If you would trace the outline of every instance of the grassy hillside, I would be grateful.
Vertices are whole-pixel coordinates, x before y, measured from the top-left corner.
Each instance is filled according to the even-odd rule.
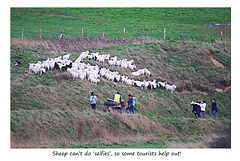
[[[153,74],[152,78],[142,77],[138,79],[166,81],[178,85],[177,89],[173,94],[163,89],[150,90],[127,86],[120,83],[112,82],[102,78],[99,85],[92,84],[87,81],[72,80],[68,72],[48,71],[42,76],[28,72],[28,63],[45,60],[49,57],[55,57],[71,52],[70,60],[75,60],[83,50],[68,48],[53,41],[36,41],[31,45],[28,40],[20,41],[12,38],[11,45],[11,147],[18,147],[209,147],[213,139],[224,137],[230,129],[231,111],[231,70],[231,42],[222,42],[215,44],[205,43],[194,41],[170,41],[136,42],[111,46],[88,48],[90,52],[108,53],[112,56],[116,55],[120,58],[133,59],[138,68],[148,68]],[[138,99],[136,107],[136,115],[113,113],[104,113],[103,103],[105,99],[111,97],[116,91],[120,91],[125,101],[129,93],[133,93]],[[195,99],[200,100],[206,99],[207,103],[206,120],[194,119],[190,102]],[[219,109],[216,120],[212,119],[210,111],[211,107],[211,100],[214,96],[217,101]],[[97,111],[91,111],[89,103],[90,92],[95,92],[98,98]],[[226,68],[217,68],[210,59],[210,55],[223,64]],[[130,71],[115,67],[109,68],[130,77]],[[85,60],[86,63],[97,64],[102,67],[109,67],[105,64]],[[19,60],[23,63],[19,67],[14,66],[15,60]],[[215,89],[223,89],[224,92],[220,93]],[[55,45],[59,46],[57,51]]]
[[[215,22],[218,23],[226,23],[231,22],[231,8],[11,8],[11,37],[21,38],[22,28],[24,28],[24,38],[30,38],[39,39],[39,30],[42,29],[42,38],[59,37],[63,29],[65,30],[65,34],[70,37],[81,37],[82,27],[84,28],[84,37],[98,37],[102,36],[102,31],[105,27],[105,37],[113,38],[122,37],[123,35],[123,28],[126,27],[126,38],[137,37],[142,37],[143,27],[144,29],[145,37],[163,39],[163,29],[166,28],[166,39],[182,39],[182,31],[184,28],[184,39],[198,39],[202,40],[202,32],[205,28],[205,41],[220,40],[220,32],[222,27],[209,27],[203,25]],[[230,28],[224,28],[223,40],[231,40]]]
[[[222,27],[209,27],[203,25],[214,22],[221,23],[231,22],[231,8],[225,8],[11,8],[11,42],[10,46],[11,78],[11,97],[10,101],[11,119],[11,147],[68,147],[72,148],[85,147],[117,148],[128,147],[162,148],[189,147],[203,148],[208,147],[230,147],[231,133],[231,40],[231,28],[223,28],[223,41],[219,41]],[[111,82],[101,77],[101,84],[95,85],[87,81],[73,80],[68,72],[48,71],[43,75],[36,75],[28,71],[29,64],[70,53],[70,59],[74,61],[85,50],[116,56],[120,59],[133,59],[138,69],[147,67],[152,73],[152,77],[138,77],[139,80],[149,80],[166,81],[170,84],[177,84],[177,89],[173,93],[160,88],[153,90],[127,86],[121,83]],[[136,114],[132,115],[124,113],[104,113],[103,101],[111,97],[116,91],[120,91],[124,101],[131,92],[138,100],[135,108]],[[206,119],[195,119],[190,104],[192,100],[207,100]],[[129,71],[99,63],[94,61],[84,60],[85,63],[96,64],[101,67],[106,67],[135,79]],[[95,92],[98,99],[96,111],[92,111],[89,102],[90,92]],[[213,119],[211,115],[211,98],[217,99],[218,109],[217,118]],[[69,39],[57,41],[63,28]],[[202,32],[205,28],[205,42],[195,40],[202,40]],[[163,41],[163,28],[166,28],[166,41]],[[39,41],[39,28],[41,28],[43,40]],[[122,39],[124,26],[126,30],[126,40]],[[19,67],[14,65],[16,60],[23,62]],[[213,61],[222,64],[224,68],[215,66]],[[80,38],[82,26],[84,30],[84,39]],[[105,39],[101,38],[103,28],[105,28]],[[184,41],[181,41],[182,29],[184,29]],[[23,27],[24,29],[24,39],[20,40]],[[144,27],[145,39],[141,39]]]

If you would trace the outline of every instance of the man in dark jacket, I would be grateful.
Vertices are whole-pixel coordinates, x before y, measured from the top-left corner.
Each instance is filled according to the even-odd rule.
[[[215,99],[213,97],[212,102],[212,106],[211,110],[214,118],[216,117],[217,107],[217,105]]]
[[[193,112],[195,116],[195,118],[197,118],[197,110],[198,104],[196,100],[195,102],[193,101],[192,100],[191,104],[193,107],[192,113]]]
[[[128,107],[131,114],[132,112],[134,115],[133,108],[133,99],[132,95],[129,95],[128,103]]]

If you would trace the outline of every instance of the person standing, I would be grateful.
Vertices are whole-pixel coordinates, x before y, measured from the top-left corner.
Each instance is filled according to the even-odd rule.
[[[205,113],[206,105],[206,101],[204,99],[203,101],[200,105],[202,114],[202,117],[205,118]]]
[[[199,101],[196,103],[197,107],[197,112],[196,110],[198,118],[201,118],[200,111],[201,113],[200,101]]]
[[[128,100],[128,107],[130,114],[133,113],[133,101],[132,96],[131,94]]]
[[[133,106],[132,109],[133,115],[134,113],[134,108],[136,104],[137,98],[135,98],[132,94],[132,103],[133,101],[132,106]]]
[[[196,102],[192,101],[191,104],[193,107],[192,112],[194,113],[195,117],[196,119],[197,117],[197,102],[195,101]]]
[[[212,109],[211,107],[212,114],[214,118],[216,117],[217,107],[217,105],[215,99],[213,97],[212,102]]]
[[[97,98],[92,91],[90,98],[90,103],[93,110],[97,109],[96,108],[96,104]]]

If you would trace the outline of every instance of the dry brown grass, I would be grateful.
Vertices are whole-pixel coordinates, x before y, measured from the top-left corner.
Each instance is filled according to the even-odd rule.
[[[64,39],[66,40],[50,39],[42,40],[26,39],[20,40],[22,39],[12,38],[11,41],[11,46],[15,46],[15,47],[20,49],[24,48],[31,49],[52,50],[59,51],[66,51],[70,52],[86,50],[93,49],[102,49],[103,47],[107,47],[116,45],[127,44],[127,43],[134,44],[145,42],[155,41],[155,39],[137,39],[139,38],[133,39],[129,39],[113,38],[115,39],[107,38],[97,38],[93,37],[91,38],[86,38],[82,39],[80,38]],[[55,56],[59,56],[57,55],[52,55]]]

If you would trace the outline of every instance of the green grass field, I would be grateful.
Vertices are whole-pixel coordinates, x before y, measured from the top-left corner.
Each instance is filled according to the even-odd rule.
[[[123,37],[123,28],[126,28],[125,38],[142,38],[143,29],[144,27],[145,38],[150,38],[163,39],[163,29],[166,28],[166,39],[182,39],[182,31],[184,28],[184,39],[195,39],[202,40],[203,29],[205,29],[205,41],[218,40],[221,38],[220,33],[222,27],[209,27],[203,25],[215,22],[218,23],[226,23],[231,22],[231,8],[11,8],[11,37],[21,38],[22,28],[24,28],[24,38],[30,38],[39,39],[39,30],[42,29],[42,38],[59,37],[62,31],[65,30],[65,34],[70,37],[81,37],[82,31],[82,26],[84,29],[84,37],[101,37],[103,28],[105,28],[105,37],[114,38]],[[224,28],[223,40],[231,40],[230,28]]]
[[[229,147],[229,142],[231,130],[231,41],[219,41],[215,43],[192,40],[187,41],[175,40],[128,40],[124,41],[119,39],[115,40],[111,39],[104,40],[99,38],[79,40],[74,38],[79,21],[73,21],[81,13],[86,22],[84,27],[98,32],[96,26],[100,25],[100,32],[105,23],[120,28],[124,26],[117,25],[114,15],[118,17],[122,14],[121,20],[134,20],[132,25],[137,23],[140,17],[134,14],[127,17],[123,15],[141,12],[145,22],[140,21],[139,31],[151,18],[151,31],[156,31],[153,26],[157,24],[158,17],[157,12],[164,11],[161,15],[173,16],[168,20],[171,26],[175,20],[178,25],[188,25],[193,26],[200,23],[209,23],[214,19],[207,19],[223,12],[230,17],[230,9],[226,8],[211,9],[207,8],[161,9],[157,8],[151,9],[140,8],[98,9],[85,8],[79,9],[57,9],[23,9],[13,8],[11,12],[11,44],[10,48],[11,76],[11,100],[11,147],[16,148],[50,147],[65,148],[187,148]],[[73,80],[68,72],[48,71],[43,75],[36,75],[28,71],[29,63],[34,63],[70,53],[70,59],[74,61],[81,53],[87,50],[113,56],[117,55],[119,59],[133,59],[138,69],[147,67],[152,73],[152,78],[142,77],[138,79],[166,81],[170,84],[177,84],[177,89],[173,93],[160,88],[153,90],[136,88],[101,78],[100,84],[96,85],[87,81]],[[105,113],[103,104],[106,99],[111,97],[116,91],[120,91],[125,102],[129,93],[133,93],[138,100],[136,106],[136,114]],[[190,104],[191,100],[203,100],[207,101],[206,119],[195,119]],[[45,23],[42,27],[46,27],[50,32],[44,36],[44,40],[31,39],[35,33],[37,38],[39,22],[36,17],[42,17]],[[198,18],[197,14],[192,16],[196,23],[187,24],[187,20],[176,18],[177,13],[194,13],[199,10],[207,12]],[[130,71],[89,60],[84,60],[85,63],[96,64],[101,67],[106,67],[132,78]],[[53,39],[46,39],[63,27],[66,27],[65,31],[71,39],[59,41]],[[89,104],[89,98],[92,91],[98,96],[97,111],[92,111]],[[213,119],[211,115],[211,98],[217,99],[218,109],[217,118]],[[18,34],[23,26],[25,33],[30,30],[28,39],[20,40]],[[223,68],[216,67],[211,60],[211,56],[225,66]],[[16,60],[23,62],[19,67],[14,65]],[[97,21],[100,24],[89,24]],[[222,18],[221,22],[229,21]],[[149,12],[156,13],[149,16]],[[64,18],[67,23],[62,23]],[[27,22],[22,26],[22,22]],[[113,15],[109,13],[114,11]],[[32,21],[28,21],[31,17]]]

